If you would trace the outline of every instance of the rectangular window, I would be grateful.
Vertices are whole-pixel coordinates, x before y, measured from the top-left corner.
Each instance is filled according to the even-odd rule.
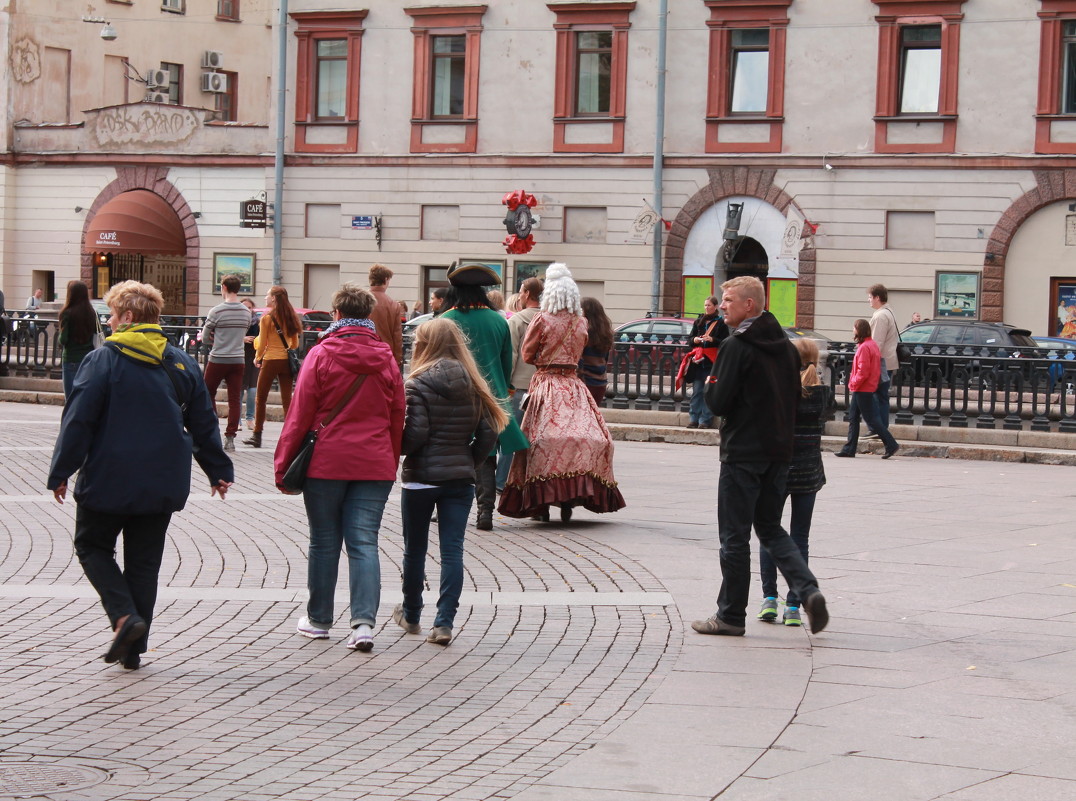
[[[433,84],[431,94],[432,103],[431,114],[432,118],[461,117],[464,112],[466,65],[466,36],[462,35],[432,36],[432,56],[433,60],[432,75]]]
[[[340,238],[342,233],[341,222],[341,206],[337,204],[306,204],[305,209],[306,216],[305,237],[324,238]]]
[[[1076,114],[1076,21],[1069,20],[1064,23],[1062,48],[1063,53],[1061,114]]]
[[[174,13],[185,13],[185,0],[162,0],[161,6],[162,10]]]
[[[730,51],[731,61],[729,70],[731,78],[730,96],[731,100],[730,113],[765,113],[767,109],[769,77],[769,29],[737,29],[731,31]]]
[[[576,98],[575,111],[578,116],[595,115],[607,115],[610,110],[610,97],[613,51],[613,35],[611,31],[586,31],[576,33]]]
[[[168,73],[168,84],[167,88],[168,98],[168,102],[174,104],[182,104],[183,98],[182,84],[183,82],[183,65],[181,64],[162,62],[160,68]]]
[[[222,19],[239,21],[239,8],[240,0],[217,0],[217,17]]]
[[[941,25],[924,25],[920,26],[908,26],[901,29],[900,114],[937,114],[939,109],[942,64]]]
[[[216,114],[215,119],[219,121],[233,122],[237,121],[238,73],[221,71],[226,77],[227,91],[215,94],[215,106]]]
[[[316,42],[316,105],[315,118],[320,119],[344,119],[347,83],[347,39],[325,39]]]

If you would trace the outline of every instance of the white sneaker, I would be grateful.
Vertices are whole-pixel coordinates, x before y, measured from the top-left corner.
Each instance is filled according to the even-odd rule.
[[[355,650],[362,652],[369,652],[373,649],[372,629],[369,625],[361,624],[353,629],[345,644],[348,649]]]
[[[305,615],[299,618],[297,626],[297,632],[303,636],[312,639],[328,639],[330,635],[328,630],[313,625]]]
[[[251,430],[251,432],[254,428],[254,421],[250,419],[246,419],[245,423],[247,430]]]

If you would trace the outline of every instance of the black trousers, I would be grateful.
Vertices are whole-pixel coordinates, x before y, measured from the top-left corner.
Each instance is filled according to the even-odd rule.
[[[497,456],[496,451],[476,468],[476,504],[479,515],[484,512],[493,513],[496,502],[496,478]]]
[[[171,513],[150,515],[121,515],[94,511],[79,505],[76,510],[75,551],[87,577],[99,596],[113,627],[119,619],[134,613],[144,619],[148,627],[152,620],[157,594],[159,572]],[[132,646],[131,652],[141,654],[147,650],[148,629],[146,634]],[[121,532],[123,536],[123,570],[116,561],[116,543]]]

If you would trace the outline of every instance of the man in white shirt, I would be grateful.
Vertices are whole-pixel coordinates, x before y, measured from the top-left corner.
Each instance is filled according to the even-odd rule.
[[[42,303],[43,295],[43,290],[39,288],[34,290],[32,295],[28,299],[26,303],[26,310],[35,310],[39,309]]]
[[[894,312],[887,306],[888,292],[883,284],[874,284],[868,291],[868,297],[871,307],[875,310],[870,321],[871,337],[878,345],[883,361],[879,383],[875,395],[881,421],[888,427],[890,403],[889,396],[892,377],[899,366],[897,347],[899,340],[898,327]]]

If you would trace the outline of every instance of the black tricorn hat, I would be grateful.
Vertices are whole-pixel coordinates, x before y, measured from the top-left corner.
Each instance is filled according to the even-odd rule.
[[[499,275],[487,265],[476,262],[456,262],[448,269],[447,276],[450,283],[455,286],[494,286],[502,283]]]

